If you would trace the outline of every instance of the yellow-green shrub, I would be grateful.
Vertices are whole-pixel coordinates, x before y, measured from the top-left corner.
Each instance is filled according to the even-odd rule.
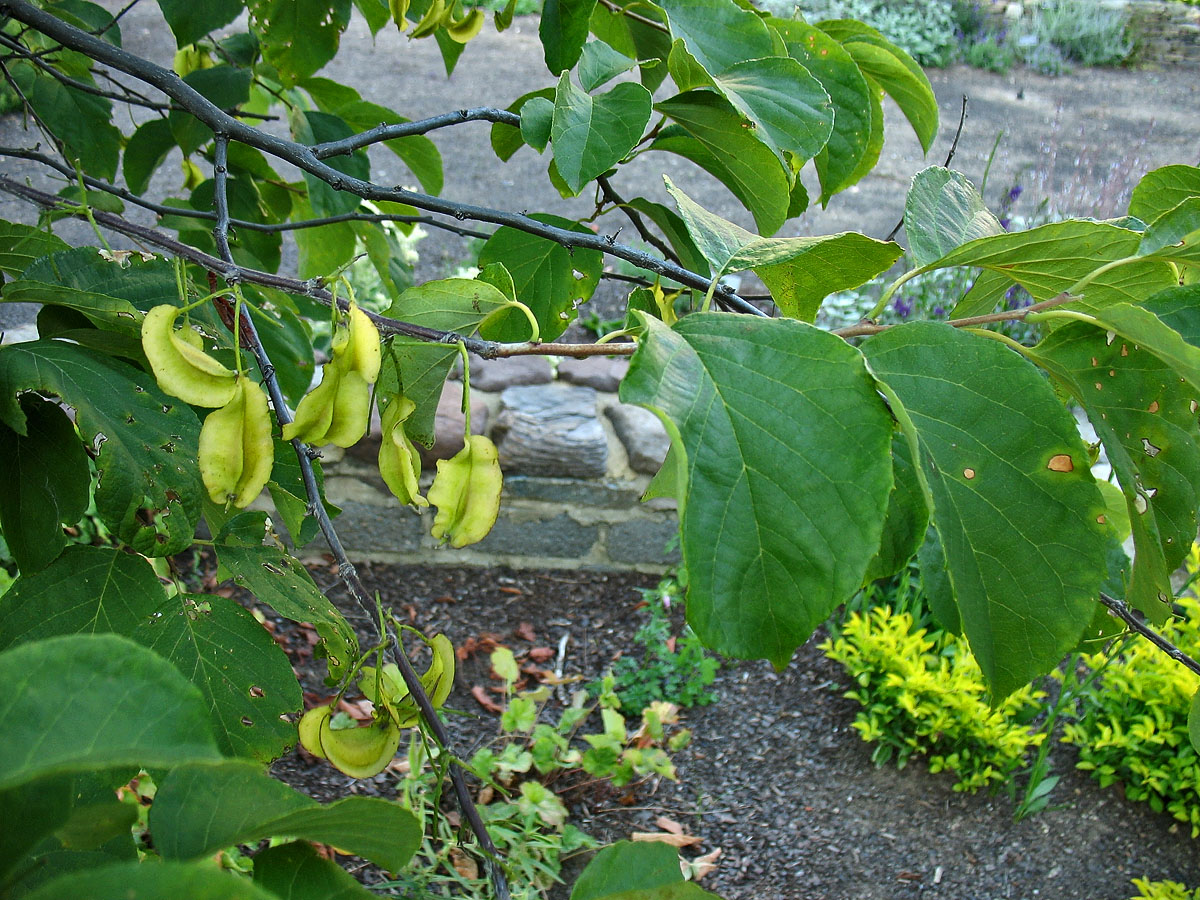
[[[1200,900],[1200,889],[1194,891],[1190,890],[1183,884],[1171,881],[1152,882],[1145,879],[1133,879],[1133,884],[1140,892],[1129,900]]]
[[[1121,657],[1110,662],[1093,690],[1086,696],[1077,720],[1065,725],[1063,740],[1079,747],[1079,768],[1091,771],[1104,787],[1121,781],[1128,799],[1147,801],[1155,811],[1168,811],[1174,818],[1191,826],[1193,837],[1200,835],[1200,759],[1189,741],[1187,726],[1188,709],[1199,684],[1196,676],[1143,639],[1132,641]],[[1186,597],[1179,600],[1185,614],[1164,626],[1163,633],[1184,651],[1195,657],[1200,651],[1200,601]],[[1104,659],[1098,656],[1086,661],[1091,665],[1101,665]]]
[[[852,725],[866,741],[879,743],[871,758],[880,765],[894,757],[901,768],[914,753],[925,757],[931,772],[949,771],[956,776],[955,791],[973,791],[1004,782],[1014,770],[1022,766],[1028,751],[1042,742],[1045,734],[1031,732],[1023,723],[1031,718],[1044,694],[1027,687],[1009,696],[996,709],[987,705],[985,680],[965,641],[947,633],[917,628],[910,613],[895,613],[886,605],[850,614],[842,626],[840,636],[820,645],[826,655],[842,664],[856,685],[845,694],[863,705]]]

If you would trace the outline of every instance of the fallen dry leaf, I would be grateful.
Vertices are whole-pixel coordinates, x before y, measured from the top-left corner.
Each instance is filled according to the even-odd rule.
[[[660,816],[655,819],[655,825],[664,831],[676,834],[684,834],[684,827],[679,823],[665,816]]]
[[[694,835],[687,835],[664,832],[649,833],[645,832],[633,832],[630,839],[636,842],[644,842],[655,841],[669,844],[678,848],[695,845],[702,842],[702,838]]]
[[[470,879],[476,879],[480,876],[478,866],[475,860],[463,851],[458,848],[451,848],[449,852],[450,860],[455,870],[460,876]]]
[[[495,791],[491,785],[484,785],[479,792],[477,799],[477,804],[480,806],[487,806],[494,798]]]
[[[528,656],[533,662],[543,663],[547,662],[555,656],[555,652],[554,648],[542,646],[543,647],[533,647],[528,652]]]
[[[717,848],[710,852],[690,860],[681,860],[681,866],[685,879],[698,881],[717,869],[716,861],[722,853],[721,848]]]
[[[476,685],[471,688],[471,694],[484,709],[495,714],[503,714],[503,709],[489,698],[484,687],[480,685]]]
[[[531,643],[536,642],[536,636],[532,624],[528,622],[520,622],[514,632],[516,636]]]

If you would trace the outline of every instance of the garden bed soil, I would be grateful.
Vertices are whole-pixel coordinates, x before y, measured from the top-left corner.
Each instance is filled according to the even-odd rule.
[[[718,869],[701,883],[728,900],[874,900],[921,897],[1122,900],[1135,894],[1130,878],[1170,879],[1200,886],[1200,855],[1188,829],[1073,770],[1074,754],[1067,746],[1054,749],[1055,770],[1063,776],[1053,795],[1055,808],[1014,824],[1008,796],[955,794],[949,774],[931,775],[918,760],[903,770],[872,765],[869,748],[850,727],[857,705],[841,696],[847,686],[840,667],[825,658],[813,639],[780,674],[761,662],[726,662],[716,678],[714,705],[685,711],[683,724],[695,734],[690,745],[674,756],[680,780],[651,779],[626,796],[595,804],[572,795],[571,822],[604,842],[627,838],[633,831],[656,832],[655,818],[666,815],[703,839],[688,855],[721,849]],[[564,673],[589,681],[601,675],[617,654],[634,652],[634,633],[645,617],[637,588],[653,587],[655,578],[635,574],[368,566],[359,568],[369,589],[380,591],[383,601],[426,633],[445,631],[458,646],[489,631],[520,656],[534,645],[554,646],[568,634]],[[491,685],[485,653],[463,662],[447,707],[467,713],[446,717],[460,755],[467,755],[498,732],[497,717],[483,710],[469,692],[474,685]],[[393,797],[396,776],[388,773],[357,783],[298,750],[273,767],[278,777],[323,801],[354,793]],[[313,662],[306,641],[291,625],[279,623],[312,704],[326,698],[323,664]],[[313,571],[336,599],[344,596],[330,567]],[[561,705],[552,700],[542,720],[556,722]],[[348,616],[360,615],[339,599]]]

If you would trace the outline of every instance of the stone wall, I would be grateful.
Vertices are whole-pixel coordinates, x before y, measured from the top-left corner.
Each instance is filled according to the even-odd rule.
[[[347,452],[324,448],[327,498],[344,510],[335,524],[352,559],[391,563],[510,565],[514,567],[634,569],[658,573],[677,561],[675,503],[661,498],[644,503],[639,500],[668,449],[668,438],[658,419],[646,410],[620,403],[615,393],[628,364],[622,359],[563,360],[555,371],[544,357],[472,362],[472,431],[489,434],[497,444],[505,482],[500,517],[487,539],[461,551],[438,547],[429,535],[434,513],[400,506],[379,477],[375,460],[379,445],[378,421],[364,440]],[[452,456],[462,445],[461,383],[448,381],[438,412],[435,445],[425,456],[422,486],[428,488],[437,459]]]

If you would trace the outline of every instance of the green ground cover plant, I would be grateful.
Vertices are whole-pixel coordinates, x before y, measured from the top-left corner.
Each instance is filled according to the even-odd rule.
[[[432,540],[457,548],[485,540],[498,513],[503,478],[495,445],[465,427],[463,449],[421,482],[416,443],[429,444],[441,387],[458,361],[468,410],[471,358],[630,356],[619,398],[654,411],[669,432],[672,449],[647,494],[675,500],[691,632],[709,651],[784,666],[818,626],[866,585],[902,572],[916,554],[935,618],[969,644],[990,703],[1000,705],[1120,622],[1159,645],[1174,593],[1169,579],[1197,535],[1200,375],[1200,168],[1168,165],[1141,178],[1119,220],[1077,218],[1009,231],[966,176],[935,165],[915,174],[906,198],[903,244],[855,233],[779,238],[786,222],[858,183],[881,158],[886,97],[928,152],[938,132],[938,103],[918,63],[879,31],[854,19],[808,23],[761,13],[733,0],[659,0],[633,9],[593,0],[546,0],[538,26],[547,80],[531,94],[415,120],[325,76],[351,20],[437,44],[447,72],[470,63],[470,42],[484,27],[509,28],[513,5],[492,13],[437,1],[316,0],[303,6],[266,0],[158,4],[178,47],[171,69],[124,49],[121,16],[84,0],[1,0],[0,68],[33,128],[24,146],[0,148],[57,181],[52,192],[0,175],[0,191],[32,204],[37,222],[0,222],[0,301],[38,303],[37,340],[0,344],[0,448],[10,477],[0,497],[0,526],[18,577],[0,599],[0,820],[26,824],[0,832],[0,891],[9,896],[219,896],[237,900],[371,896],[313,843],[333,845],[400,877],[429,838],[419,808],[352,792],[322,804],[269,777],[266,766],[298,743],[352,780],[381,775],[416,728],[447,773],[463,825],[460,848],[503,900],[531,857],[502,855],[472,791],[501,762],[462,759],[440,717],[457,665],[446,635],[416,635],[367,593],[321,492],[320,447],[356,445],[379,412],[379,475],[402,506],[433,507]],[[429,132],[487,127],[498,159],[537,155],[561,195],[597,198],[587,217],[501,209],[442,198],[446,165]],[[370,701],[369,723],[305,701],[287,656],[229,589],[189,583],[166,562],[201,545],[218,560],[221,576],[280,617],[313,625],[333,698]],[[572,887],[573,899],[713,896],[684,877],[675,849],[621,843],[597,852]],[[669,178],[665,203],[621,194],[624,167],[648,154],[706,171],[745,207],[753,232],[707,210]],[[613,784],[670,766],[648,719],[649,744],[629,743],[629,722],[602,703],[600,732],[588,732],[578,765]],[[476,273],[415,283],[402,236],[417,226],[484,240]],[[613,259],[633,267],[622,336],[597,344],[559,341],[607,274]],[[878,321],[906,285],[946,269],[976,273],[966,293],[947,292],[944,320]],[[538,722],[534,698],[513,696],[501,725],[550,765],[567,761],[557,724]],[[826,296],[864,285],[906,258],[862,321],[830,329],[815,325]],[[322,535],[363,636],[292,553]],[[493,828],[524,827],[558,810],[529,780]],[[1120,488],[1096,483],[1074,407],[1093,424]],[[418,190],[372,180],[374,146],[393,154]],[[771,316],[726,279],[751,270],[769,289]],[[144,825],[122,799],[145,771],[155,785]],[[94,546],[69,540],[91,503],[110,541]],[[63,217],[88,223],[96,246],[70,247],[51,229]],[[379,281],[359,297],[346,272],[364,252]],[[157,176],[173,179],[170,198],[145,196]],[[1016,321],[1044,329],[1019,339],[999,329]],[[1119,519],[1129,519],[1134,557],[1120,550]],[[295,242],[296,269],[283,272],[284,237]],[[1015,285],[1033,304],[1004,308]],[[967,778],[989,775],[957,752]],[[429,660],[418,672],[405,644]]]

